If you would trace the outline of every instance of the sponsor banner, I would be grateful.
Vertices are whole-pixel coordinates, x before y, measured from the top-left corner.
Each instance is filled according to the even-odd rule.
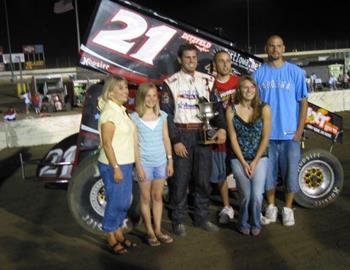
[[[3,54],[3,61],[6,65],[7,64],[11,62],[10,59],[10,55],[11,57],[12,63],[23,63],[25,62],[25,58],[23,53],[14,53],[10,54]]]
[[[39,54],[44,53],[44,46],[41,44],[37,44],[35,45],[23,45],[22,48],[23,53],[31,53],[29,54],[37,53]]]
[[[35,45],[34,46],[36,54],[37,53],[44,53],[44,46],[41,44],[37,44]]]
[[[35,53],[35,49],[34,45],[23,45],[22,48],[23,53]]]
[[[343,121],[342,117],[338,115],[316,105],[309,102],[308,106],[307,117],[305,123],[305,129],[310,130],[335,142],[342,143],[343,139]]]
[[[187,43],[194,43],[199,51],[198,58],[199,66],[197,70],[208,73],[212,72],[211,63],[214,53],[219,50],[226,50],[231,54],[233,62],[233,72],[239,75],[253,72],[263,63],[261,59],[235,48],[234,43],[222,39],[200,30],[162,16],[151,10],[146,9],[129,1],[106,1],[100,2],[86,40],[81,47],[81,55],[80,64],[87,67],[106,73],[118,74],[125,77],[133,83],[139,83],[150,80],[158,84],[162,83],[165,78],[178,71],[179,67],[177,63],[177,51],[180,44]]]

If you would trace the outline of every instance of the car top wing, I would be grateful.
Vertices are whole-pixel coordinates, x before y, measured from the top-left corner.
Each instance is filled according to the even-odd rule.
[[[163,16],[154,11],[142,7],[130,1],[113,1],[103,0],[97,6],[86,37],[80,48],[81,57],[80,64],[85,67],[111,74],[116,74],[126,77],[129,81],[138,84],[148,80],[158,84],[162,83],[164,79],[178,70],[177,61],[177,50],[180,44],[187,43],[194,43],[199,51],[198,59],[199,63],[198,71],[212,73],[211,63],[214,53],[219,50],[227,50],[231,55],[233,62],[233,72],[239,75],[254,72],[261,64],[263,60],[236,48],[233,42],[228,41],[201,30]]]
[[[308,108],[307,115],[305,123],[305,129],[312,131],[326,138],[338,143],[342,143],[343,139],[343,119],[340,115],[331,112],[327,110],[312,103],[308,102]]]

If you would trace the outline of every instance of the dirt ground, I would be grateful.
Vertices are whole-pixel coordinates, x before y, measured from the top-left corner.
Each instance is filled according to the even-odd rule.
[[[18,153],[22,152],[26,160],[41,158],[50,147],[49,145],[27,148],[13,148],[0,151],[0,269],[8,270],[15,269],[25,270],[38,269],[113,269],[177,269],[308,269],[350,269],[350,144],[349,140],[350,112],[340,113],[344,118],[345,135],[343,144],[335,146],[334,153],[342,163],[345,176],[344,187],[339,198],[335,202],[323,209],[308,209],[295,205],[296,226],[289,228],[283,227],[280,222],[266,226],[259,237],[246,237],[236,232],[237,214],[233,223],[222,227],[218,233],[208,233],[192,226],[190,219],[188,221],[188,236],[183,238],[175,236],[174,244],[151,248],[145,244],[143,238],[144,232],[142,223],[129,235],[136,242],[139,246],[122,256],[113,255],[105,247],[105,239],[89,234],[79,227],[70,214],[66,199],[66,186],[46,186],[35,180],[35,165],[26,165],[25,172],[29,179],[23,181],[19,164]],[[328,141],[314,134],[307,141],[307,148],[319,147],[327,149],[330,145]],[[220,208],[219,196],[213,196],[210,209],[212,221],[216,221],[216,215]],[[164,213],[163,223],[166,230],[170,230],[170,222]],[[239,207],[235,194],[230,200],[236,211]],[[282,199],[277,206],[282,207]]]
[[[22,179],[18,155],[21,151],[26,161],[42,158],[51,146],[47,145],[27,148],[13,148],[0,151],[0,270],[65,269],[124,269],[252,269],[350,269],[350,139],[350,112],[343,112],[344,126],[344,144],[335,145],[333,153],[337,156],[344,168],[344,187],[339,198],[332,204],[322,209],[308,209],[295,205],[296,226],[289,228],[283,227],[280,222],[264,227],[261,235],[255,238],[243,236],[236,231],[238,203],[237,194],[232,194],[231,203],[237,212],[234,222],[222,227],[218,233],[209,233],[193,227],[189,218],[187,222],[188,236],[183,238],[174,236],[175,240],[173,244],[152,248],[144,243],[144,231],[142,223],[129,235],[139,246],[122,256],[113,255],[106,248],[105,239],[87,233],[76,223],[69,211],[66,198],[66,186],[47,186],[35,180],[36,166],[29,164],[25,166],[26,181]],[[27,117],[23,112],[24,103],[16,95],[15,86],[1,82],[0,89],[0,111],[4,112],[10,104],[16,107],[19,119]],[[311,135],[306,144],[307,148],[320,148],[329,149],[331,142],[316,135]],[[213,194],[210,210],[212,221],[216,222],[216,216],[221,207],[219,197]],[[171,227],[165,211],[163,219],[164,229],[170,231]],[[278,206],[283,207],[283,194],[279,194]],[[30,116],[35,117],[33,111]]]

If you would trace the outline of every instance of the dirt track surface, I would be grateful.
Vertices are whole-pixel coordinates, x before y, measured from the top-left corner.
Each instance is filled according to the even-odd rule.
[[[257,238],[242,236],[235,230],[237,215],[233,223],[222,227],[218,233],[208,233],[192,226],[189,219],[187,223],[188,236],[183,238],[175,237],[174,244],[151,248],[143,242],[143,224],[139,226],[129,235],[139,246],[122,256],[115,256],[105,249],[105,240],[87,233],[79,227],[70,214],[66,199],[66,187],[47,187],[35,180],[35,165],[28,165],[24,168],[29,180],[22,180],[19,164],[18,153],[22,151],[26,160],[40,158],[51,146],[43,146],[27,148],[4,149],[0,153],[0,270],[18,269],[22,270],[31,269],[121,269],[258,269],[350,269],[350,139],[350,112],[340,114],[344,117],[345,136],[343,145],[335,145],[334,153],[342,163],[345,175],[344,188],[339,198],[334,203],[323,209],[305,209],[295,204],[296,226],[289,228],[283,227],[280,220],[276,223],[264,227],[261,235]],[[330,142],[318,136],[311,136],[307,143],[308,148],[320,147],[328,149]],[[213,201],[210,209],[213,221],[220,208],[217,196],[213,196]],[[170,230],[170,222],[164,214],[163,224],[166,230]],[[238,209],[237,200],[234,195],[231,202],[236,210]],[[281,199],[277,206],[283,207]]]

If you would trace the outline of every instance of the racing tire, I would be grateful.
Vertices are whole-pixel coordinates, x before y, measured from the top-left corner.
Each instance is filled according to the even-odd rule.
[[[312,149],[302,154],[299,164],[299,173],[298,182],[300,190],[295,195],[295,201],[300,205],[307,208],[321,208],[325,207],[336,200],[340,193],[343,187],[344,175],[343,169],[341,164],[335,156],[329,152],[321,149]]]
[[[102,226],[102,221],[106,202],[104,192],[104,185],[97,166],[97,154],[86,157],[76,168],[68,185],[67,199],[69,208],[76,222],[85,230],[96,235],[103,235]],[[140,209],[139,190],[137,182],[133,180],[133,192],[131,205],[128,212],[128,217],[132,224],[137,224],[140,219]],[[131,226],[129,222],[127,226]]]

